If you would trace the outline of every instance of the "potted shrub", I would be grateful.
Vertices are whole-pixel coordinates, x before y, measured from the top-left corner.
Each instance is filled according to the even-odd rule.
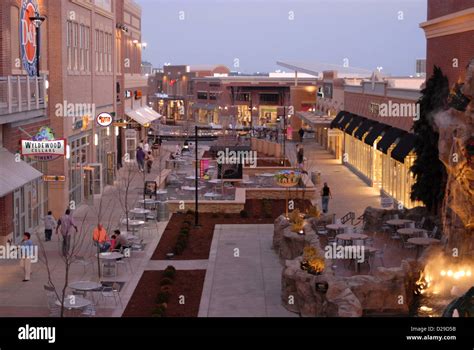
[[[162,303],[162,304],[157,305],[152,312],[152,317],[164,317],[166,313],[167,305],[166,303]]]
[[[169,278],[165,277],[163,278],[162,278],[160,282],[160,286],[169,285],[173,284],[173,280]]]
[[[163,277],[168,277],[166,278],[174,279],[176,273],[176,269],[173,267],[170,268],[170,266],[166,268],[163,273]]]
[[[171,293],[167,292],[160,291],[157,295],[156,299],[156,303],[158,304],[167,303],[169,299]]]

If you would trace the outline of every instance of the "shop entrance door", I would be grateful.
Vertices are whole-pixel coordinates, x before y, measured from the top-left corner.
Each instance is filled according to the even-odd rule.
[[[90,172],[89,179],[89,184],[91,191],[89,192],[93,195],[99,195],[102,193],[103,187],[103,183],[101,173],[102,175],[102,164],[100,163],[90,163],[87,168]]]
[[[92,188],[93,168],[89,167],[90,166],[86,166],[84,167],[83,168],[83,191],[84,191],[83,195],[84,201],[89,202],[91,201],[93,197]]]
[[[135,160],[137,143],[136,138],[136,131],[131,129],[127,129],[125,132],[125,152],[124,156],[125,158],[125,162],[131,162]]]

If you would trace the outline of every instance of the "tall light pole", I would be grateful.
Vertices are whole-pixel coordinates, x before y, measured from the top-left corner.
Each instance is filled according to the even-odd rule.
[[[34,26],[35,26],[35,30],[36,40],[35,38],[36,44],[36,76],[40,78],[40,60],[39,62],[40,56],[40,27],[43,22],[46,18],[43,16],[38,16],[29,17],[30,21],[32,21]]]

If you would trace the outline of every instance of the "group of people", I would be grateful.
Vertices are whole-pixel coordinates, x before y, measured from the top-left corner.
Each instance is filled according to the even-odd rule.
[[[93,241],[96,246],[100,252],[104,252],[124,249],[130,247],[130,244],[125,236],[121,234],[121,231],[117,229],[115,230],[113,235],[109,238],[105,229],[101,224],[98,224],[96,228],[94,229],[93,234]]]
[[[136,159],[140,173],[145,171],[145,163],[146,165],[146,169],[147,173],[150,173],[153,164],[154,158],[148,142],[144,143],[144,142],[145,141],[141,140],[136,150]]]

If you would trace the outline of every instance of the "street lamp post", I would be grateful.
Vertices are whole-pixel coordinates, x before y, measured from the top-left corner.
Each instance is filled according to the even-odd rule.
[[[40,27],[43,22],[46,18],[43,16],[38,16],[40,15],[37,16],[29,17],[30,21],[32,21],[34,26],[35,26],[36,44],[36,76],[40,78],[40,60],[39,62],[40,56]]]
[[[283,122],[283,154],[282,159],[283,164],[281,165],[284,165],[284,162],[286,154],[286,132],[287,134],[286,127],[286,105],[282,107],[284,107]]]
[[[195,218],[195,227],[198,227],[199,222],[198,203],[198,134],[200,127],[196,125],[195,126],[195,214],[194,212]]]

